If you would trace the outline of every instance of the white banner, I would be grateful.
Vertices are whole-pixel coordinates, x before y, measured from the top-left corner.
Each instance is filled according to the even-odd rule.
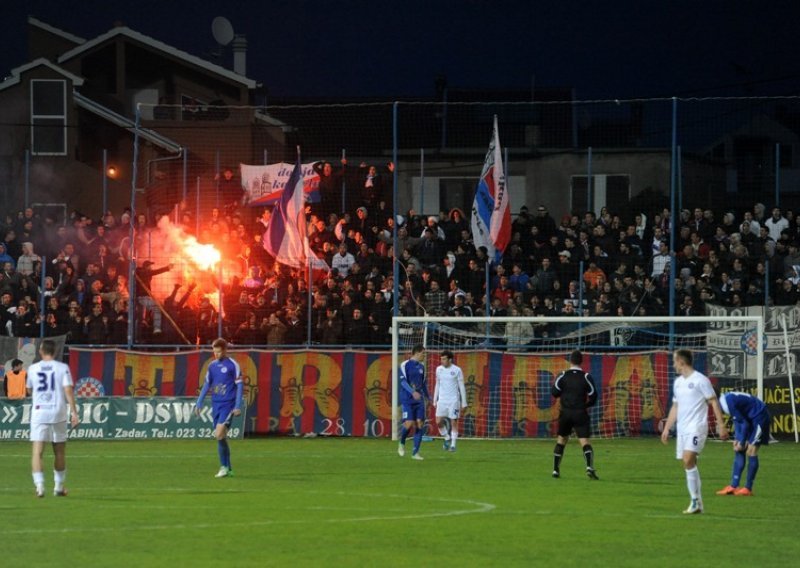
[[[254,165],[240,164],[240,172],[242,183],[242,187],[246,194],[247,205],[254,206],[273,205],[277,203],[294,168],[294,164],[280,162],[268,165]],[[305,201],[319,202],[319,193],[318,189],[319,177],[313,167],[315,162],[302,164],[302,171]]]

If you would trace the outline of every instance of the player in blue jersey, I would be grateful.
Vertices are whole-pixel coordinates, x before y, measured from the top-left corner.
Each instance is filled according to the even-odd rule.
[[[230,458],[230,450],[227,439],[228,430],[234,416],[240,415],[243,395],[243,381],[239,365],[236,361],[227,356],[227,343],[224,339],[218,338],[212,344],[214,360],[209,364],[202,389],[198,398],[195,409],[195,414],[199,415],[205,395],[211,392],[213,422],[215,429],[215,437],[218,442],[218,453],[221,466],[215,477],[220,478],[233,475]]]
[[[732,391],[720,395],[719,400],[722,411],[731,416],[734,424],[734,437],[733,448],[735,453],[731,484],[716,493],[722,495],[751,496],[753,484],[759,467],[758,451],[760,446],[768,444],[770,436],[770,417],[767,406],[764,402],[749,394],[742,392]],[[741,475],[747,462],[748,467],[745,486],[740,488]]]
[[[401,364],[399,370],[399,378],[400,384],[399,397],[402,408],[402,417],[403,421],[398,452],[401,457],[405,455],[405,442],[409,434],[413,432],[413,446],[412,459],[419,460],[423,459],[419,452],[422,439],[425,416],[425,401],[430,398],[427,390],[424,360],[425,351],[422,345],[415,345],[412,350],[411,357]]]

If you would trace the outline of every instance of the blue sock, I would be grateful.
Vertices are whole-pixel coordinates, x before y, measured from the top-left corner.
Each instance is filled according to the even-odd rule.
[[[750,456],[749,458],[746,487],[751,490],[759,467],[759,460],[758,456]]]
[[[226,439],[218,440],[218,453],[221,466],[229,467],[230,459],[230,453],[228,444]]]
[[[417,428],[414,434],[413,439],[413,454],[418,454],[420,447],[422,441],[423,433],[421,428]]]
[[[408,429],[404,424],[401,428],[401,431],[400,442],[403,446],[405,444],[408,434]]]
[[[734,487],[739,487],[740,482],[742,473],[744,469],[746,460],[745,452],[735,452],[731,485]]]

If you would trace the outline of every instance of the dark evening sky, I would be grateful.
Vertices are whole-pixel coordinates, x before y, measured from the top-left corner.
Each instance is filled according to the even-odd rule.
[[[486,88],[575,87],[577,99],[679,96],[797,94],[800,90],[800,63],[796,28],[800,7],[796,2],[664,1],[621,1],[411,0],[403,2],[344,0],[181,1],[5,0],[2,7],[4,48],[0,53],[0,74],[26,61],[25,19],[29,15],[87,39],[109,30],[117,19],[133,29],[196,55],[210,57],[216,46],[210,30],[214,16],[227,16],[237,33],[246,35],[248,42],[248,76],[263,83],[271,94],[308,97],[431,96],[436,76],[444,74],[452,87]]]

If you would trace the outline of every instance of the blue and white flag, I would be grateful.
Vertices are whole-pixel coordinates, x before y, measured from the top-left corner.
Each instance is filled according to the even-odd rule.
[[[281,195],[280,200],[274,210],[268,226],[263,236],[263,245],[266,251],[282,264],[297,268],[306,267],[310,259],[313,269],[327,269],[327,264],[316,256],[309,248],[306,227],[305,201],[303,173],[303,166],[298,155],[297,161]]]
[[[495,115],[492,136],[480,179],[478,183],[472,209],[471,225],[475,247],[485,246],[488,252],[488,258],[496,262],[500,260],[511,239],[511,226],[510,207],[499,139],[497,118]]]

